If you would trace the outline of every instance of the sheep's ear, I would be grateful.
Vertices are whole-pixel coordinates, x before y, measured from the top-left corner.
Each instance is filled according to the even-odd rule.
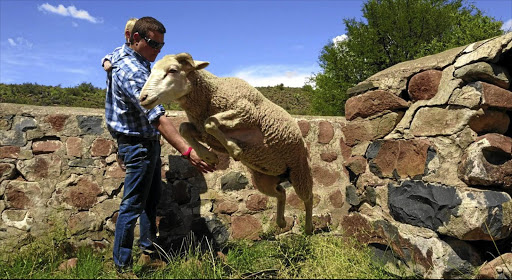
[[[195,65],[194,60],[193,60],[191,55],[187,53],[180,53],[176,55],[175,58],[178,62],[188,68],[190,67],[191,68],[190,70],[194,69],[195,67]]]
[[[202,61],[194,60],[195,65],[196,65],[195,69],[198,70],[200,70],[206,68],[209,64],[210,63],[206,61]]]

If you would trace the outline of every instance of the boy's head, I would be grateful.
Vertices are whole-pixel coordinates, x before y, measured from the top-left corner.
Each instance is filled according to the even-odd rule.
[[[124,33],[125,37],[127,43],[129,43],[131,34],[136,21],[139,20],[136,18],[130,18],[127,22],[126,24]]]

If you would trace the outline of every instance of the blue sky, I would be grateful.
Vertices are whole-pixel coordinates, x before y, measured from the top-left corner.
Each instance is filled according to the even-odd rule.
[[[125,23],[131,17],[153,16],[166,26],[165,45],[157,59],[169,54],[188,52],[196,59],[210,62],[209,71],[218,76],[235,76],[245,79],[254,86],[273,86],[283,82],[285,86],[301,87],[309,76],[320,71],[318,60],[322,47],[345,32],[343,18],[363,19],[361,9],[364,1],[356,0],[321,1],[152,1],[135,0],[127,1],[91,0],[60,1],[0,0],[0,82],[18,84],[27,82],[55,86],[72,87],[86,81],[100,88],[105,88],[105,74],[99,63],[104,55],[122,44]],[[504,22],[503,30],[512,28],[512,0],[471,0],[475,5],[486,14]]]

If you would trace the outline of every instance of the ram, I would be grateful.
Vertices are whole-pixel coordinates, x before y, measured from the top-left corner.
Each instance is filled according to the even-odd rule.
[[[277,225],[282,228],[286,226],[284,216],[286,193],[280,182],[286,180],[290,182],[299,198],[304,202],[306,212],[305,229],[306,234],[312,234],[313,182],[308,151],[297,123],[285,110],[270,101],[257,90],[242,79],[232,77],[220,78],[203,69],[208,66],[208,62],[193,60],[191,55],[185,52],[175,55],[167,55],[155,63],[152,72],[140,94],[140,104],[148,110],[161,103],[177,102],[187,115],[188,121],[181,124],[179,129],[180,133],[203,160],[211,164],[218,164],[218,157],[210,148],[223,153],[227,153],[235,160],[247,166],[251,173],[253,186],[264,194],[277,198]]]

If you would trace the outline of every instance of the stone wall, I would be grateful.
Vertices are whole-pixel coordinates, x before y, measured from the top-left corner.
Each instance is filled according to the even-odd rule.
[[[434,55],[398,64],[376,74],[349,90],[349,97],[345,108],[347,124],[342,128],[345,144],[351,148],[351,155],[346,161],[351,183],[360,201],[370,197],[375,199],[354,206],[342,221],[342,229],[384,254],[383,248],[394,254],[390,261],[405,263],[410,270],[429,278],[454,278],[471,276],[476,268],[500,254],[494,249],[496,243],[502,253],[511,252],[512,204],[510,195],[512,184],[512,95],[511,88],[512,58],[512,32],[503,36],[475,43]],[[480,271],[486,279],[500,276],[488,266]]]
[[[117,212],[122,194],[124,175],[116,160],[117,145],[106,129],[103,110],[78,108],[32,106],[13,104],[0,104],[0,243],[2,247],[15,249],[57,226],[66,228],[72,242],[102,247],[108,246],[112,242]],[[173,244],[181,245],[179,240],[193,231],[197,237],[208,235],[220,246],[230,239],[246,238],[256,240],[267,234],[276,232],[274,216],[277,202],[253,189],[248,170],[242,165],[219,153],[221,161],[215,173],[201,174],[184,159],[166,141],[162,139],[162,176],[163,190],[158,209],[159,237],[158,243],[166,249]],[[340,139],[345,119],[332,117],[301,117],[296,118],[310,150],[314,175],[314,220],[317,231],[338,227],[342,216],[348,214],[348,205],[345,201],[345,188],[349,183],[348,172],[343,169],[343,154],[350,152]],[[300,224],[304,218],[304,205],[289,184],[284,183],[287,193],[286,214],[288,225],[284,232],[301,232]],[[167,112],[167,117],[177,126],[187,119],[183,111]]]
[[[372,248],[391,267],[400,267],[427,278],[466,278],[482,265],[480,276],[488,278],[503,276],[493,257],[511,250],[512,220],[512,203],[510,194],[512,185],[512,94],[510,85],[512,66],[512,32],[502,36],[415,60],[401,63],[376,74],[349,90],[350,98],[345,105],[346,118],[295,116],[310,150],[314,180],[314,218],[315,232],[325,231],[355,237]],[[112,242],[124,175],[116,160],[116,144],[106,130],[102,110],[0,104],[0,245],[14,250],[55,227],[65,227],[72,242],[104,247]],[[280,232],[300,233],[304,216],[303,205],[289,184],[283,183],[287,192],[286,217],[288,225],[284,230],[277,230],[274,223],[275,200],[262,195],[252,187],[246,168],[223,155],[216,172],[203,175],[199,173],[168,144],[163,142],[162,157],[162,199],[158,207],[159,244],[167,249],[191,232],[212,238],[218,246],[229,240],[245,238],[256,240]],[[176,126],[187,119],[182,112],[168,112],[168,116]]]

